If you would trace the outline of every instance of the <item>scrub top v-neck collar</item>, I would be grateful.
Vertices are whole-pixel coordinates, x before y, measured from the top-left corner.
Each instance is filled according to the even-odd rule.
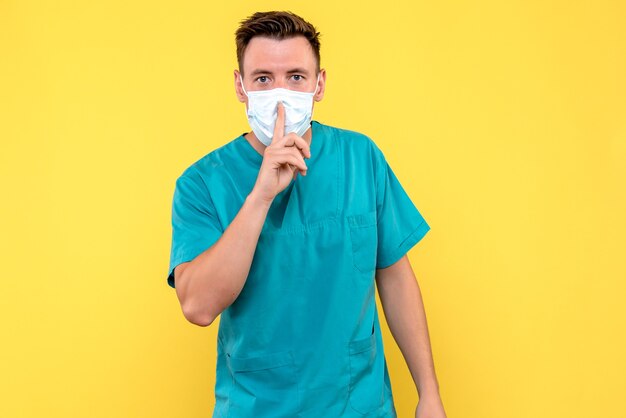
[[[244,136],[248,133],[245,133],[236,138],[241,151],[242,156],[248,161],[259,168],[264,157],[252,146]],[[315,163],[317,155],[321,148],[322,136],[322,132],[320,129],[319,122],[313,120],[311,123],[311,159],[305,159],[306,167],[310,167]]]

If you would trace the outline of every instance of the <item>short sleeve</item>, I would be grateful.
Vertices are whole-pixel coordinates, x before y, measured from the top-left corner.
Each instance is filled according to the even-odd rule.
[[[172,237],[169,268],[167,282],[171,287],[175,288],[174,277],[174,270],[180,263],[191,261],[215,243],[222,236],[223,231],[205,183],[195,169],[188,169],[177,179],[173,198],[171,224],[172,222]]]
[[[378,245],[376,268],[385,268],[395,263],[417,243],[421,240],[430,229],[428,224],[405,191],[380,150],[376,147],[376,185]]]

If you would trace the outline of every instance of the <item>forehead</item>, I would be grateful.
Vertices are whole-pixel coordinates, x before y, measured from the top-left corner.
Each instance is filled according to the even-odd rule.
[[[316,59],[312,48],[307,39],[303,36],[299,36],[278,40],[273,38],[257,36],[251,39],[246,48],[243,57],[243,71],[248,74],[252,71],[260,69],[276,72],[288,71],[294,68],[303,68],[315,73],[316,65]]]

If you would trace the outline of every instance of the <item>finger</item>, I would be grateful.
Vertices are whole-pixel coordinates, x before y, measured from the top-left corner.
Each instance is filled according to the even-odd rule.
[[[293,146],[288,146],[290,147],[285,147],[273,150],[273,153],[279,161],[281,161],[288,156],[293,156],[300,161],[306,166],[306,162],[304,161],[304,157],[301,153],[300,150]]]
[[[280,164],[288,164],[292,169],[300,171],[302,175],[306,175],[307,169],[308,169],[301,155],[297,156],[290,154],[286,154],[276,161]]]
[[[277,107],[277,118],[275,124],[272,142],[282,139],[284,135],[285,123],[285,113],[284,106],[282,102],[278,102]]]
[[[297,170],[299,170],[304,173],[308,170],[308,168],[302,157],[299,153],[296,155],[292,153],[289,153],[284,155],[281,159],[284,163],[288,163],[289,165],[294,166],[293,168]]]
[[[302,154],[305,158],[311,158],[310,147],[306,140],[299,136],[294,133],[289,133],[285,138],[285,146],[294,146],[300,150]]]

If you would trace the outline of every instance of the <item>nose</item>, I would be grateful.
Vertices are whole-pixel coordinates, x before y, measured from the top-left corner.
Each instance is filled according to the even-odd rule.
[[[278,77],[273,86],[275,88],[285,88],[285,89],[289,88],[287,83],[285,79],[282,77]]]

